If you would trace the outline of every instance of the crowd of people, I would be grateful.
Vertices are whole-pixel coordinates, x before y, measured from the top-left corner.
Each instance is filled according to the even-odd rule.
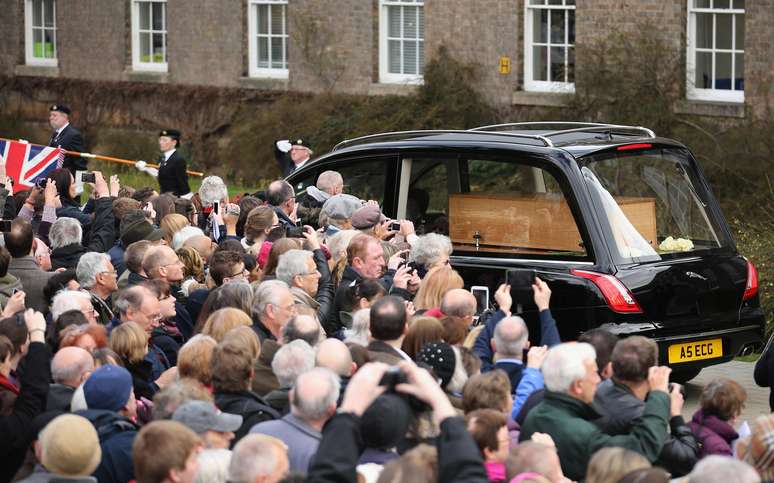
[[[442,234],[417,234],[411,221],[386,219],[378,203],[346,194],[340,173],[325,171],[305,194],[283,180],[273,181],[265,191],[230,199],[223,180],[207,176],[192,197],[141,187],[134,189],[96,172],[90,199],[80,201],[72,171],[64,167],[50,174],[45,185],[14,193],[0,187],[0,209],[11,222],[0,250],[0,445],[2,481],[98,481],[102,483],[293,482],[665,482],[679,477],[690,483],[774,481],[774,416],[764,415],[750,422],[747,437],[735,431],[747,394],[735,380],[718,379],[705,386],[697,413],[684,420],[682,387],[669,382],[670,368],[657,366],[658,348],[651,339],[634,336],[623,339],[598,328],[584,333],[578,341],[561,341],[551,310],[551,287],[537,277],[532,288],[540,322],[533,336],[513,306],[510,287],[502,284],[494,293],[496,310],[478,318],[477,301],[450,262],[452,242]]]

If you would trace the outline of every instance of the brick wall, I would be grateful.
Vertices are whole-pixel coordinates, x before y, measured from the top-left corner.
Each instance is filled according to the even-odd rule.
[[[757,117],[768,117],[774,109],[774,91],[772,87],[774,80],[774,73],[772,69],[774,61],[774,0],[758,0],[747,3],[746,9],[745,70],[745,103],[752,114]]]
[[[167,5],[168,33],[168,61],[169,83],[222,86],[237,86],[240,78],[244,75],[243,64],[243,51],[247,49],[243,41],[243,32],[247,27],[242,8],[243,0],[219,0],[215,2],[208,0],[169,0]]]
[[[23,4],[20,0],[0,0],[0,12],[3,12],[3,18],[9,20],[4,22],[5,26],[3,30],[3,38],[0,44],[0,72],[12,73],[19,60],[23,61],[23,50],[24,41],[23,37],[24,33],[23,26],[24,15]]]

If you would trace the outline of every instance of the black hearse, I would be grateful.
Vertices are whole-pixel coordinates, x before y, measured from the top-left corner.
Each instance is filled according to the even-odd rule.
[[[512,281],[516,310],[526,319],[532,335],[538,335],[536,308],[521,286],[532,271],[548,282],[553,293],[551,307],[564,341],[575,339],[581,332],[600,326],[622,335],[644,334],[659,342],[661,362],[672,366],[676,380],[690,380],[705,366],[725,362],[762,344],[764,316],[759,303],[757,274],[753,264],[738,253],[731,232],[708,185],[689,149],[676,141],[658,137],[647,128],[603,124],[543,122],[486,126],[467,131],[417,131],[379,134],[343,141],[330,152],[287,177],[299,192],[315,182],[322,170],[337,170],[343,175],[346,193],[379,201],[386,215],[413,220],[418,233],[438,232],[450,236],[455,250],[450,261],[469,286],[488,287],[490,294],[505,280]]]

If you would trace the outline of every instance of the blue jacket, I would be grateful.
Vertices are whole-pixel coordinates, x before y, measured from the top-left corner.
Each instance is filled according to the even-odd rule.
[[[91,409],[75,413],[86,418],[92,423],[98,433],[102,455],[100,463],[92,475],[101,483],[125,483],[134,479],[134,473],[132,455],[132,446],[138,430],[137,426],[128,419],[112,411]]]

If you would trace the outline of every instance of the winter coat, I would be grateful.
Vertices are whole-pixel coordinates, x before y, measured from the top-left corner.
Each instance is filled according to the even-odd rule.
[[[72,398],[75,391],[75,388],[66,385],[54,383],[50,385],[47,398],[46,411],[52,411],[57,410],[66,412],[70,412]]]
[[[48,472],[43,466],[38,464],[35,468],[34,472],[28,477],[18,482],[19,483],[98,483],[96,478],[89,476],[73,477],[58,475]]]
[[[113,246],[116,239],[115,221],[112,209],[113,198],[109,197],[104,197],[93,201],[94,213],[93,221],[90,215],[85,213],[74,203],[65,204],[62,208],[57,209],[57,217],[69,217],[77,219],[81,223],[83,230],[82,241],[80,245],[59,247],[51,252],[52,270],[60,268],[76,268],[79,257],[78,253],[94,252],[107,253]]]
[[[774,412],[774,344],[769,344],[769,348],[761,356],[756,363],[753,374],[755,383],[760,387],[770,387],[769,402],[771,411]]]
[[[134,479],[134,472],[132,456],[132,445],[139,429],[133,422],[115,412],[104,410],[86,410],[76,413],[90,421],[97,431],[99,438],[102,455],[100,463],[92,475],[101,483],[125,483]]]
[[[316,311],[317,319],[323,327],[332,325],[331,320],[333,319],[335,310],[334,301],[335,292],[332,278],[324,252],[320,249],[313,251],[315,265],[321,276],[318,282],[318,289],[314,298],[308,295],[303,289],[296,287],[292,287],[291,290],[295,303],[307,306]]]
[[[223,412],[239,415],[243,417],[243,422],[239,429],[235,432],[235,437],[232,443],[232,447],[244,436],[248,433],[251,428],[260,422],[278,419],[281,415],[265,401],[256,394],[250,391],[245,390],[233,392],[217,391],[214,394],[215,405]]]
[[[651,462],[656,461],[667,436],[667,425],[670,407],[670,398],[666,392],[652,390],[645,405],[642,416],[633,423],[630,433],[625,435],[611,436],[604,433],[592,422],[601,416],[592,406],[568,395],[546,390],[543,402],[529,412],[520,433],[520,441],[528,441],[535,432],[547,433],[551,435],[555,442],[564,474],[572,480],[579,481],[584,479],[589,461],[594,453],[601,448],[616,446],[638,452]]]
[[[705,415],[700,408],[694,415],[689,425],[694,434],[699,441],[701,446],[700,453],[700,458],[711,455],[716,455],[733,456],[732,442],[739,438],[739,435],[729,423],[713,415]]]

